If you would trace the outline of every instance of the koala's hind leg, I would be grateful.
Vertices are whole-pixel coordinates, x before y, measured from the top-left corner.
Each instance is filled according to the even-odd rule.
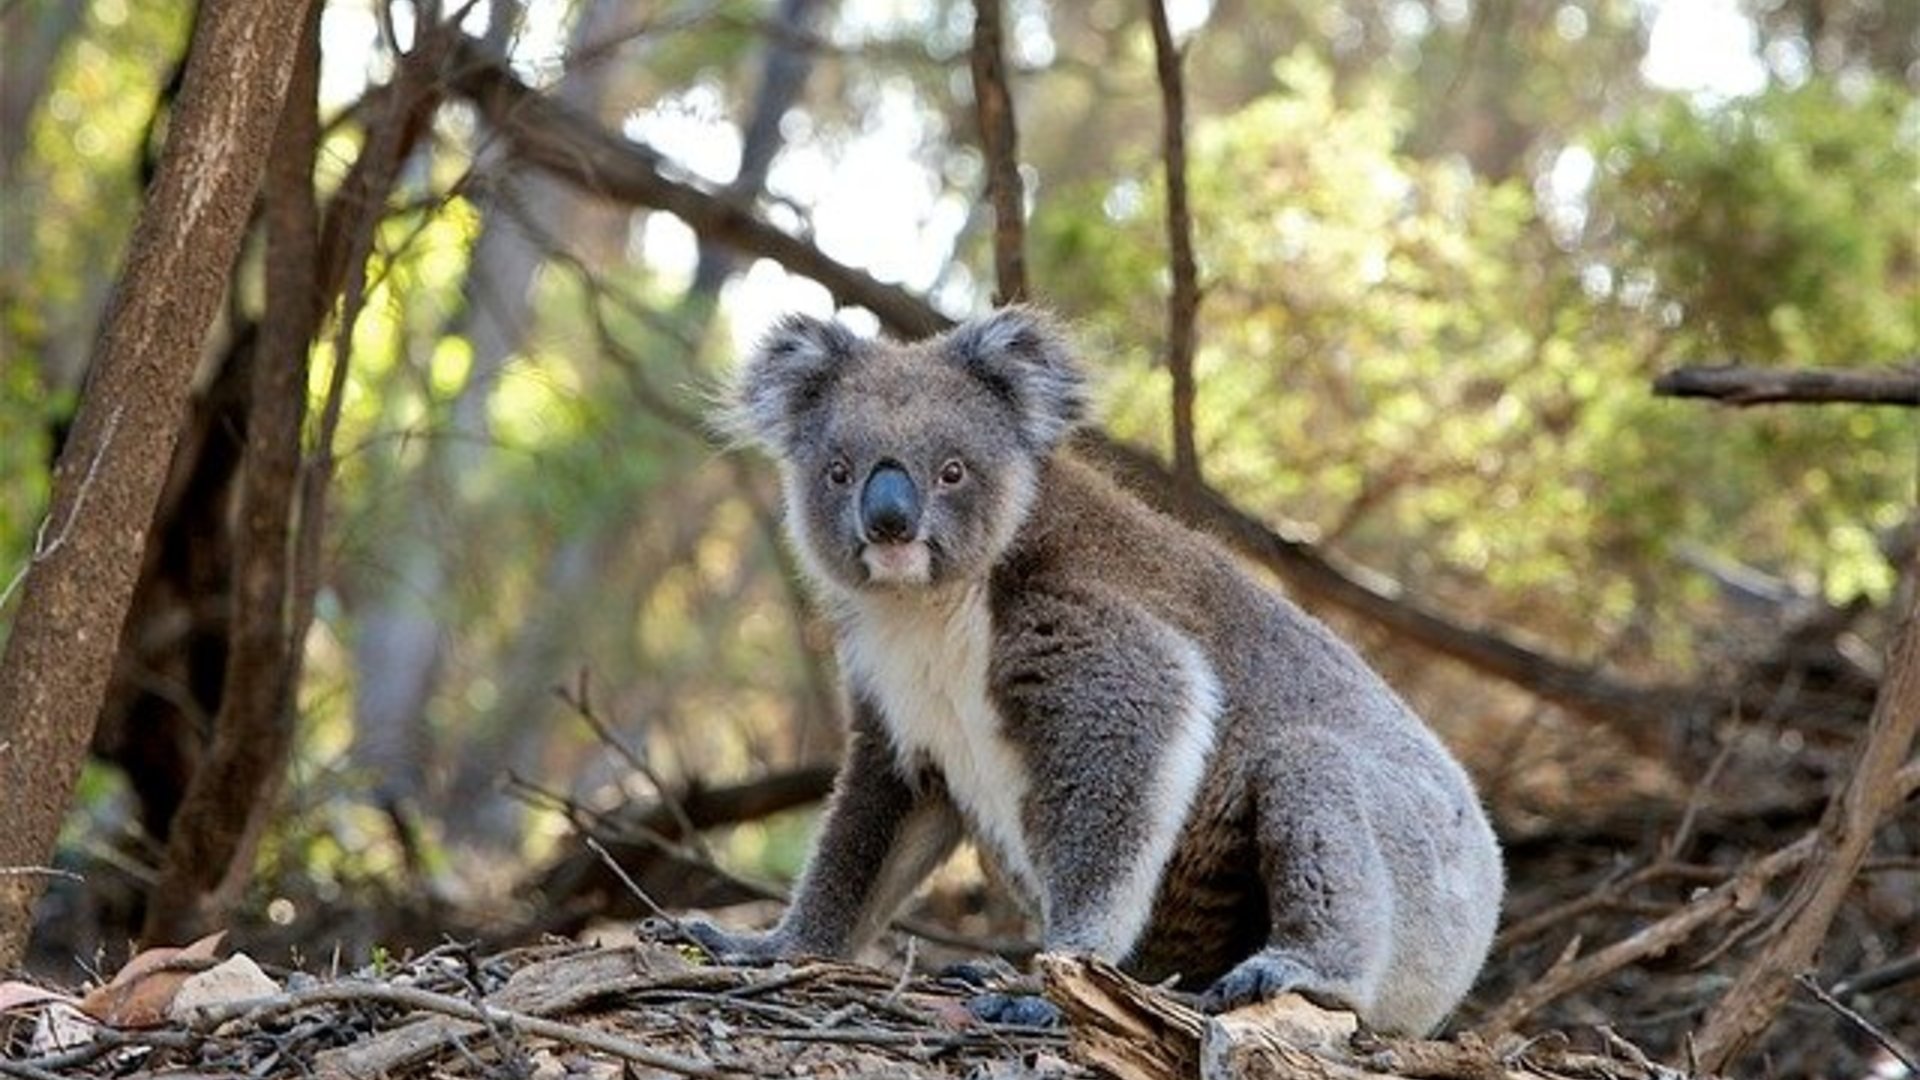
[[[1393,889],[1390,872],[1369,821],[1363,781],[1344,748],[1322,737],[1304,734],[1288,738],[1256,772],[1256,840],[1269,899],[1270,929],[1267,947],[1234,967],[1206,992],[1206,1005],[1225,1010],[1292,991],[1369,1018],[1392,953]]]

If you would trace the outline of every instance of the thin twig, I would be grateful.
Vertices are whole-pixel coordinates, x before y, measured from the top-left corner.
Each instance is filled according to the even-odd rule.
[[[341,982],[264,998],[210,1007],[196,1016],[195,1028],[210,1031],[230,1021],[243,1018],[258,1021],[318,1004],[383,1004],[418,1011],[435,1013],[479,1024],[497,1023],[529,1034],[596,1050],[639,1064],[684,1076],[720,1078],[758,1072],[744,1064],[704,1062],[660,1051],[610,1032],[561,1022],[519,1011],[468,1002],[451,996],[414,988],[377,983]]]
[[[0,877],[48,877],[64,879],[83,884],[86,879],[80,874],[56,868],[41,866],[0,866]]]
[[[46,530],[51,521],[51,510],[36,531],[33,553],[0,591],[0,611],[4,609],[31,567],[51,557],[63,547],[81,513],[102,461],[111,444],[124,410],[123,405],[116,405],[107,422],[99,443],[96,447],[80,484],[71,509],[51,543],[46,541]]]
[[[583,843],[593,851],[630,892],[656,917],[666,921],[678,929],[681,923],[657,903],[618,863],[599,840],[590,834],[582,834]]]
[[[1200,300],[1192,237],[1192,221],[1188,201],[1185,136],[1185,104],[1182,51],[1173,38],[1164,0],[1148,0],[1163,111],[1162,146],[1167,189],[1166,202],[1171,281],[1168,305],[1168,366],[1172,383],[1172,428],[1175,471],[1184,481],[1197,482],[1200,477],[1194,420],[1196,386],[1193,368],[1197,333],[1196,318]]]
[[[1802,973],[1794,980],[1822,1003],[1871,1037],[1902,1063],[1909,1076],[1920,1076],[1920,1057],[1914,1050],[1824,989],[1810,974]]]
[[[1592,954],[1575,959],[1571,949],[1561,955],[1545,973],[1491,1010],[1476,1030],[1491,1038],[1510,1031],[1521,1021],[1549,1003],[1646,957],[1660,955],[1693,935],[1697,931],[1737,908],[1744,900],[1774,878],[1806,862],[1815,849],[1815,834],[1811,833],[1753,863],[1725,883],[1704,894],[1685,907]]]
[[[593,706],[591,695],[590,670],[583,665],[577,672],[575,688],[570,692],[564,687],[556,687],[556,693],[593,731],[597,738],[612,749],[627,765],[651,784],[658,799],[681,831],[679,842],[697,853],[703,860],[712,861],[712,857],[677,792],[671,789],[649,762],[619,739]]]

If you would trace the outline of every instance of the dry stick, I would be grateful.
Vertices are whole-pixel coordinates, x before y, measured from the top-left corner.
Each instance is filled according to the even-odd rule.
[[[1491,1039],[1512,1030],[1521,1021],[1549,1003],[1644,958],[1662,954],[1714,920],[1751,901],[1770,880],[1804,862],[1814,850],[1814,836],[1810,833],[1784,848],[1775,851],[1680,910],[1603,949],[1576,960],[1565,954],[1538,979],[1521,989],[1490,1011],[1476,1030]]]
[[[1754,905],[1767,883],[1807,861],[1814,854],[1817,832],[1811,832],[1757,861],[1680,910],[1595,953],[1576,960],[1570,947],[1542,976],[1491,1010],[1475,1031],[1491,1038],[1512,1030],[1521,1021],[1545,1005],[1644,958],[1662,954],[1720,916]],[[1920,790],[1920,762],[1914,762],[1897,771],[1889,786],[1897,802]]]
[[[1906,798],[1903,766],[1920,730],[1920,593],[1915,594],[1900,626],[1858,760],[1815,833],[1812,858],[1785,904],[1775,935],[1708,1014],[1697,1041],[1701,1064],[1712,1073],[1725,1071],[1770,1024],[1791,990],[1791,978],[1809,968],[1864,859],[1876,828]]]
[[[1149,9],[1163,109],[1163,154],[1167,184],[1166,209],[1172,283],[1168,303],[1168,364],[1172,385],[1171,411],[1175,472],[1185,481],[1198,482],[1200,475],[1194,420],[1196,387],[1193,368],[1196,339],[1196,316],[1200,299],[1192,240],[1192,221],[1188,202],[1185,137],[1185,99],[1182,70],[1183,53],[1173,40],[1164,0],[1149,0]]]
[[[1024,253],[1024,190],[1018,167],[1016,123],[1007,82],[1002,29],[1002,0],[975,0],[975,21],[971,57],[973,89],[983,152],[988,162],[988,192],[995,211],[994,245],[997,288],[995,304],[1007,304],[1026,300],[1028,293]]]
[[[720,1065],[655,1050],[627,1037],[494,1006],[472,1003],[451,996],[410,987],[358,982],[330,984],[205,1010],[196,1017],[195,1027],[209,1031],[241,1017],[256,1021],[322,1004],[384,1004],[417,1011],[436,1013],[471,1022],[503,1024],[532,1035],[597,1050],[642,1065],[685,1076],[719,1079],[752,1073],[740,1065]]]
[[[1823,988],[1811,975],[1802,973],[1794,980],[1822,1003],[1866,1033],[1903,1064],[1909,1076],[1920,1076],[1920,1058],[1914,1050],[1847,1005]]]
[[[1657,396],[1710,398],[1732,406],[1784,403],[1850,403],[1920,407],[1920,367],[1887,370],[1811,369],[1777,369],[1730,366],[1681,368],[1656,377],[1653,386]]]
[[[1692,789],[1675,830],[1662,844],[1655,859],[1637,870],[1610,874],[1598,887],[1585,890],[1582,895],[1537,912],[1504,927],[1495,939],[1494,950],[1503,951],[1522,941],[1528,940],[1589,912],[1618,905],[1636,888],[1669,877],[1685,877],[1705,869],[1684,863],[1681,858],[1691,841],[1706,794],[1714,787],[1737,745],[1730,739],[1716,755],[1702,778]]]
[[[643,777],[654,787],[657,799],[666,809],[681,832],[680,842],[709,862],[712,857],[677,793],[668,787],[658,772],[635,751],[625,745],[599,715],[591,700],[590,669],[583,666],[578,670],[575,688],[570,692],[564,687],[555,688],[558,695],[593,731],[597,738],[614,750],[628,766]]]

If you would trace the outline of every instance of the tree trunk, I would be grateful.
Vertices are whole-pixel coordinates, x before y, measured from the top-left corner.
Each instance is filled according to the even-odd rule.
[[[308,353],[321,316],[317,284],[318,214],[312,179],[317,145],[318,11],[309,13],[264,185],[266,307],[247,375],[251,382],[247,438],[234,543],[235,567],[229,652],[212,745],[190,782],[172,830],[159,886],[151,890],[143,939],[149,943],[180,943],[199,936],[219,902],[207,903],[231,865],[244,861],[268,811],[292,736],[290,654],[298,646],[288,631],[289,547],[305,405]]]
[[[168,467],[204,338],[219,306],[267,158],[309,0],[205,0],[161,165],[129,244],[127,261],[98,343],[74,431],[55,470],[48,523],[25,574],[21,606],[0,665],[0,822],[0,867],[30,868],[49,860],[113,668],[114,652],[142,560],[146,535]],[[0,875],[0,968],[19,963],[44,878],[30,872]]]

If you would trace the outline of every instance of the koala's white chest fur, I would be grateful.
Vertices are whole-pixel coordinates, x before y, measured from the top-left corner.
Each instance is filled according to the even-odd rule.
[[[968,817],[979,839],[990,845],[1006,869],[1030,895],[1038,895],[1038,880],[1026,842],[1021,810],[1029,787],[1028,771],[1016,747],[1004,736],[1000,718],[986,694],[991,645],[990,615],[984,587],[973,586],[949,595],[864,596],[852,601],[846,625],[844,660],[858,685],[877,698],[903,767],[912,771],[923,757],[942,772],[954,801]]]

